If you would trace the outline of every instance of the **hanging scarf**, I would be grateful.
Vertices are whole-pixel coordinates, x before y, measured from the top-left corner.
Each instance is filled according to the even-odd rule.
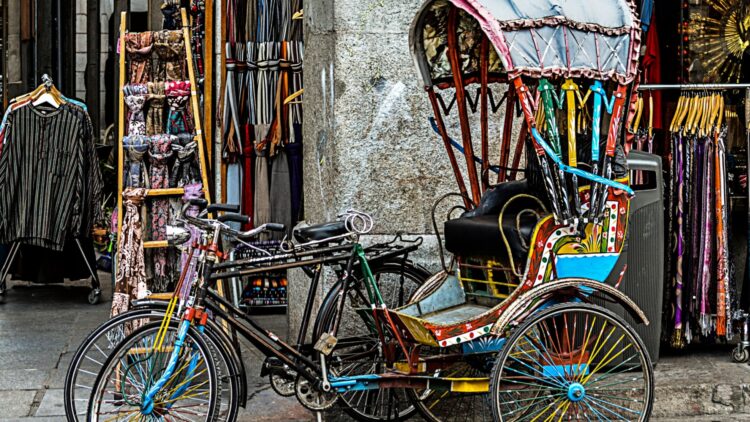
[[[180,8],[180,0],[165,0],[161,6],[161,11],[163,15],[163,29],[168,30],[176,30],[182,27]]]
[[[677,225],[676,254],[677,254],[675,276],[674,332],[672,340],[672,347],[679,348],[684,347],[683,334],[683,314],[682,310],[683,304],[682,296],[683,288],[683,269],[685,248],[684,243],[684,168],[683,160],[684,154],[684,146],[682,132],[678,132],[674,137],[676,145],[675,152],[677,185],[676,212]]]
[[[129,310],[130,300],[146,298],[150,293],[147,286],[145,266],[143,258],[144,254],[142,235],[142,222],[140,218],[140,207],[146,195],[146,189],[134,189],[128,188],[123,193],[123,203],[125,210],[122,227],[116,253],[117,267],[111,313],[112,317]]]
[[[124,101],[129,108],[128,121],[128,136],[146,135],[146,123],[143,110],[147,99],[148,89],[146,84],[130,84],[123,87]]]
[[[146,134],[150,136],[156,135],[164,133],[164,117],[165,95],[165,86],[164,82],[150,82],[147,87],[148,91],[148,110],[146,118]]]
[[[257,61],[258,75],[256,97],[256,116],[258,124],[271,124],[274,117],[274,106],[276,102],[277,84],[279,76],[280,50],[280,43],[276,42],[258,43]]]
[[[699,323],[703,336],[708,335],[711,327],[710,315],[709,292],[710,285],[712,278],[713,249],[714,233],[714,223],[713,219],[714,209],[713,162],[714,158],[713,143],[710,138],[704,138],[705,147],[704,152],[703,183],[705,183],[703,200],[702,201],[702,215],[704,227],[701,249],[702,253],[701,264],[702,262],[700,284],[700,314]]]
[[[716,278],[717,284],[716,295],[717,299],[716,304],[716,334],[720,336],[731,336],[731,310],[729,264],[729,254],[728,209],[727,202],[728,200],[725,144],[726,128],[715,134],[715,173],[714,180],[716,203],[716,253],[717,269]]]
[[[150,160],[150,181],[152,189],[162,189],[169,188],[169,180],[168,161],[173,153],[171,147],[174,136],[164,135],[157,135],[150,138],[149,156]],[[152,199],[151,206],[151,240],[156,241],[166,240],[166,226],[169,221],[169,200],[164,198]],[[154,279],[152,285],[154,291],[162,292],[166,291],[169,281],[167,267],[167,249],[163,248],[153,249],[154,273]]]
[[[148,83],[151,79],[151,54],[154,41],[154,37],[152,32],[143,32],[141,33],[128,33],[126,37],[126,50],[130,64],[130,83],[135,84]]]
[[[124,182],[126,188],[140,188],[149,187],[148,180],[146,176],[146,167],[144,161],[144,156],[148,149],[148,137],[142,136],[127,136],[123,138],[123,148],[125,153],[126,165],[124,169]]]
[[[182,300],[186,300],[189,296],[192,284],[195,280],[196,276],[196,269],[198,254],[193,254],[190,265],[186,268],[185,265],[189,255],[186,250],[183,250],[181,256],[181,267],[186,269],[185,278],[180,290],[179,295]],[[182,198],[183,202],[187,203],[192,199],[202,198],[203,194],[202,183],[186,185],[184,194]],[[188,244],[191,245],[197,244],[200,239],[200,231],[196,226],[188,226],[191,233],[191,237]],[[192,205],[186,210],[186,214],[193,217],[197,216],[200,211],[199,207]]]
[[[154,47],[159,60],[158,76],[161,80],[172,81],[181,81],[185,79],[185,45],[181,31],[175,30],[163,30],[155,33],[154,38]]]
[[[298,41],[289,41],[287,44],[287,58],[291,73],[289,94],[295,93],[303,88],[303,72],[304,46],[302,42]],[[301,101],[295,100],[289,105],[290,123],[295,124],[302,124],[302,105]]]
[[[295,137],[297,141],[286,146],[286,150],[289,160],[290,187],[291,203],[290,201],[292,220],[293,222],[300,221],[302,217],[303,179],[303,158],[301,138],[301,124],[295,124],[293,127],[293,132],[300,135]]]
[[[186,81],[180,81],[178,82],[166,82],[166,96],[169,107],[169,111],[167,121],[167,133],[175,135],[182,133],[193,133],[192,122],[186,107],[190,97],[190,82]]]
[[[197,147],[197,143],[191,134],[184,133],[177,136],[177,141],[172,143],[172,148],[177,157],[173,165],[170,180],[170,186],[177,187],[181,187],[201,182],[201,178],[200,169],[196,153]]]
[[[256,155],[255,168],[255,176],[254,207],[253,220],[256,227],[269,222],[271,217],[268,162],[267,145],[264,140],[265,136],[270,128],[269,125],[255,125],[255,138],[260,141],[256,143],[255,151]]]
[[[197,73],[197,77],[199,80],[203,78],[204,74],[203,49],[203,40],[205,36],[205,0],[193,0],[190,11],[192,16],[191,24],[192,22],[191,32],[194,61],[195,61]]]

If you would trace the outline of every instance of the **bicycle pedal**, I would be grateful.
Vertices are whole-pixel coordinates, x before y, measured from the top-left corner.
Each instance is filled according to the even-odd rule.
[[[337,338],[333,336],[328,333],[323,333],[315,344],[314,349],[319,352],[327,356],[329,356],[335,347],[337,343]]]

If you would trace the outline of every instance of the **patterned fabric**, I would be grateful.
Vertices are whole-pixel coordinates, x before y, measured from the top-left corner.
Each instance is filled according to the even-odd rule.
[[[129,189],[123,191],[123,205],[125,209],[122,228],[116,254],[118,263],[115,278],[115,284],[111,312],[112,317],[129,310],[130,300],[146,298],[150,294],[146,281],[142,232],[142,222],[140,218],[140,207],[146,195],[146,189]]]
[[[191,94],[189,81],[181,81],[179,82],[168,82],[166,85],[166,96],[169,107],[169,111],[167,121],[167,133],[176,135],[182,133],[193,133],[193,124],[187,109],[187,105]]]
[[[205,37],[205,1],[201,0],[193,0],[190,11],[192,18],[191,34],[194,59],[196,64],[197,78],[202,79],[204,75],[203,50],[203,41]]]
[[[129,72],[130,78],[129,82],[132,84],[140,84],[149,82],[151,79],[151,56],[154,40],[153,32],[143,32],[141,33],[128,33],[126,37],[126,50],[130,64],[130,68]]]
[[[182,26],[180,10],[180,0],[164,0],[164,1],[161,7],[161,11],[163,15],[163,29],[168,30],[177,30]]]
[[[185,79],[185,48],[182,31],[174,30],[163,30],[155,33],[154,38],[154,48],[159,59],[157,75],[160,80],[173,81],[181,81]]]
[[[177,142],[172,142],[172,148],[177,156],[174,162],[170,179],[170,186],[177,187],[181,187],[201,182],[200,169],[196,153],[197,143],[194,139],[192,134],[184,133],[177,136]]]
[[[150,138],[149,152],[150,162],[150,183],[152,189],[160,189],[169,188],[169,171],[168,161],[173,154],[171,145],[175,136],[163,135],[157,135]],[[170,219],[169,206],[169,200],[164,198],[152,200],[151,207],[151,240],[156,241],[166,240],[166,226]],[[167,267],[167,248],[158,248],[153,251],[154,276],[152,286],[153,291],[163,292],[167,290],[169,281]]]
[[[126,188],[138,188],[149,187],[148,180],[146,176],[146,168],[144,160],[144,156],[149,149],[148,137],[142,136],[127,136],[123,138],[123,146],[126,163],[123,177]]]
[[[188,267],[187,266],[185,277],[178,296],[183,300],[187,300],[192,284],[195,280],[196,274],[197,254],[194,254]],[[185,185],[185,192],[183,196],[183,202],[187,202],[191,199],[203,198],[203,193],[202,184],[197,184]],[[189,226],[191,234],[191,238],[188,244],[192,245],[196,243],[200,240],[200,230],[193,226]],[[200,210],[197,206],[191,206],[186,211],[187,216],[197,216]],[[181,257],[181,268],[184,269],[188,258],[187,250],[183,250]]]
[[[147,135],[146,122],[144,114],[144,107],[148,98],[148,87],[144,84],[130,84],[123,87],[124,95],[124,100],[129,109],[128,120],[128,136]]]
[[[164,82],[150,82],[147,87],[148,91],[148,109],[146,117],[146,134],[150,136],[156,135],[164,133],[165,126],[164,123],[165,90],[165,86]]]

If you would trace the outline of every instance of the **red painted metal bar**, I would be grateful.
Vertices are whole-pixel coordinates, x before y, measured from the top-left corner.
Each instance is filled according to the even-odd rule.
[[[437,101],[437,98],[433,88],[427,87],[426,88],[432,106],[436,122],[448,156],[458,187],[464,201],[464,204],[467,209],[472,209],[473,207],[469,198],[466,186],[461,171],[458,166],[455,154],[448,135],[443,118],[441,109]]]
[[[471,197],[474,203],[479,203],[481,194],[477,172],[476,165],[473,159],[474,155],[471,132],[469,122],[464,83],[459,55],[458,36],[457,31],[458,9],[454,7],[449,13],[447,38],[448,44],[448,56],[454,80],[461,132],[464,148],[469,180],[472,193]]]
[[[485,36],[482,40],[480,48],[480,94],[481,98],[480,113],[481,135],[481,149],[482,161],[481,170],[482,190],[485,192],[489,185],[489,168],[488,135],[489,130],[488,123],[488,91],[489,87],[488,79],[489,57],[489,39]],[[501,168],[500,174],[504,173]]]
[[[512,166],[511,167],[512,169],[509,174],[508,180],[516,180],[517,170],[519,167],[521,158],[525,144],[525,141],[528,134],[528,129],[526,121],[523,121],[514,153]]]
[[[500,170],[498,174],[498,183],[506,181],[507,167],[511,145],[513,118],[516,96],[514,89],[508,86],[505,115],[503,126],[503,131],[501,143]],[[514,164],[513,168],[518,168]],[[521,138],[522,141],[525,138]]]

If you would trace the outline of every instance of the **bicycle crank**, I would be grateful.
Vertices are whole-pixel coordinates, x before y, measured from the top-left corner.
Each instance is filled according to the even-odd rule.
[[[312,411],[323,411],[331,408],[335,403],[338,397],[337,393],[329,392],[327,393],[317,388],[308,380],[300,375],[298,375],[294,386],[295,394],[299,402],[306,408]]]

